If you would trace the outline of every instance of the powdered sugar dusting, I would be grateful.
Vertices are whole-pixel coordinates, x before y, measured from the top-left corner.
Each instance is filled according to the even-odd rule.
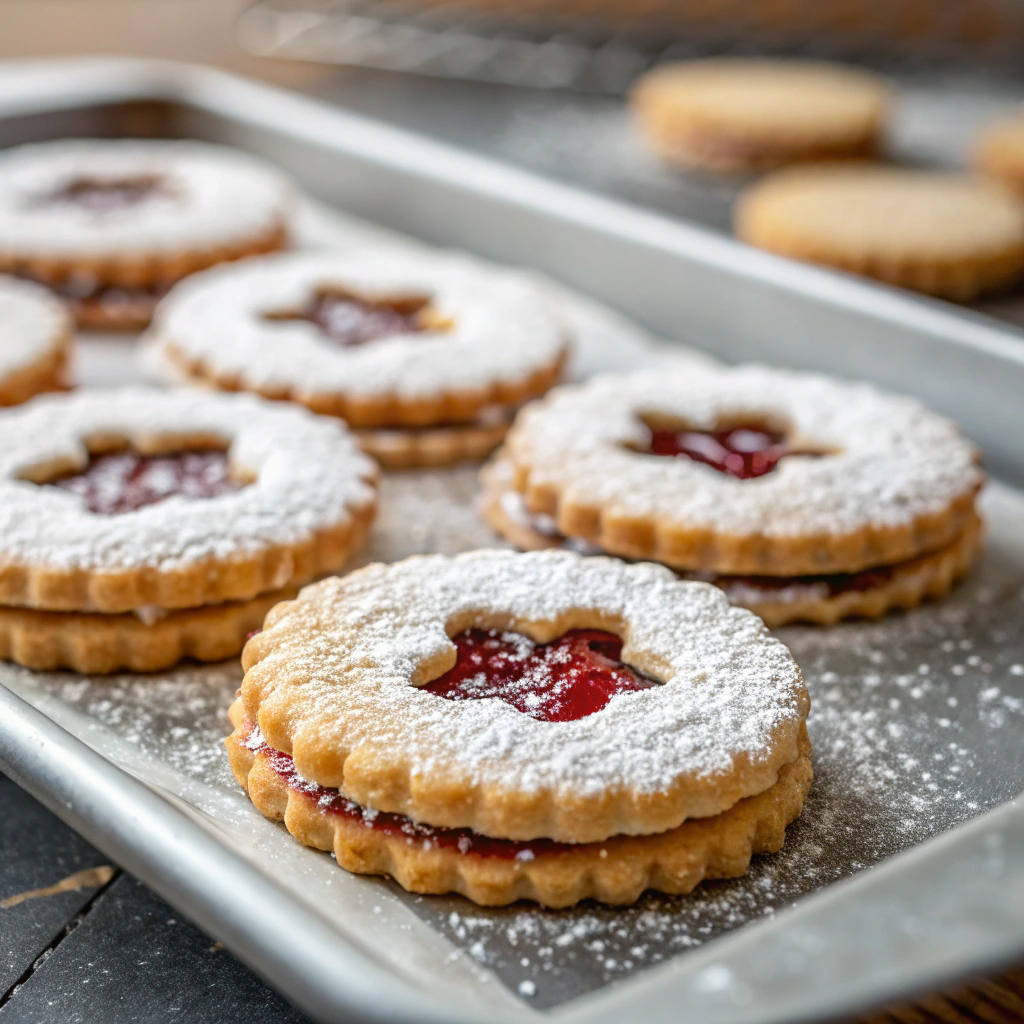
[[[41,286],[9,277],[0,276],[0,379],[23,370],[44,359],[64,344],[71,328],[70,319],[61,302]]]
[[[911,399],[885,393],[865,384],[854,384],[814,375],[754,367],[717,370],[693,366],[681,372],[643,372],[627,377],[598,377],[580,386],[562,388],[520,414],[506,444],[512,460],[529,469],[531,485],[551,485],[571,500],[600,505],[624,514],[654,516],[669,523],[714,530],[728,535],[780,537],[851,534],[867,527],[904,526],[925,515],[942,513],[955,500],[974,491],[982,480],[973,448],[954,424]],[[645,447],[650,432],[638,416],[651,413],[677,418],[697,430],[708,430],[729,419],[765,421],[789,428],[794,445],[829,455],[784,458],[773,472],[753,480],[737,480],[692,460],[652,457],[629,450],[629,446]]]
[[[530,792],[596,794],[608,789],[660,793],[683,777],[714,778],[730,774],[740,756],[754,766],[778,765],[779,748],[789,751],[807,709],[800,674],[784,646],[770,638],[757,617],[729,606],[721,592],[705,584],[679,581],[669,570],[649,564],[629,565],[607,558],[584,559],[566,552],[515,553],[483,550],[451,559],[436,555],[368,569],[306,589],[288,614],[263,634],[273,701],[289,700],[297,769],[315,778],[302,763],[323,742],[346,749],[370,748],[384,764],[403,763],[417,778],[442,773],[475,786]],[[622,622],[622,658],[665,684],[613,697],[601,712],[570,722],[540,722],[495,699],[460,702],[443,701],[414,688],[420,664],[454,650],[445,630],[449,623],[514,626],[519,632],[572,615],[571,625],[593,625],[595,614]],[[330,730],[304,728],[311,722],[330,722]],[[759,777],[750,794],[764,788]]]
[[[545,293],[528,275],[445,252],[414,253],[366,249],[356,252],[283,254],[253,259],[204,272],[179,285],[159,307],[151,334],[164,347],[202,364],[212,376],[237,378],[248,388],[289,387],[301,396],[337,393],[415,396],[486,387],[503,381],[518,382],[554,363],[566,347],[566,329]],[[313,322],[274,317],[305,307],[317,290],[334,288],[369,299],[426,297],[439,328],[396,335],[345,349],[331,342]]]
[[[127,140],[66,140],[16,147],[0,155],[0,236],[4,252],[21,256],[73,257],[77,256],[150,254],[173,255],[185,250],[200,250],[261,238],[282,225],[291,207],[291,187],[278,171],[243,152],[194,142]],[[85,205],[47,200],[78,179],[123,180],[132,178],[151,179],[159,184],[143,201],[100,211]]]
[[[380,899],[379,929],[408,929],[408,922],[387,901],[396,897],[454,944],[453,957],[466,955],[498,973],[512,992],[533,988],[530,1004],[541,1009],[620,980],[783,909],[802,896],[928,838],[1017,795],[1024,787],[1020,737],[1024,722],[1024,501],[995,484],[982,504],[990,524],[988,551],[970,577],[947,600],[874,623],[848,623],[829,629],[789,627],[780,634],[803,666],[813,700],[810,722],[816,781],[800,818],[787,829],[786,845],[778,855],[756,858],[743,879],[705,883],[685,898],[647,896],[631,908],[604,908],[588,903],[566,911],[546,911],[524,904],[502,909],[480,909],[457,897],[415,897],[385,879],[360,879],[366,900]],[[255,812],[227,768],[222,742],[229,729],[225,713],[241,677],[236,665],[184,668],[147,677],[83,678],[61,673],[36,674],[2,664],[3,683],[43,707],[91,744],[121,763],[129,750],[131,771],[223,821],[250,823]],[[385,477],[383,513],[372,540],[376,557],[402,557],[436,543],[454,551],[463,525],[469,547],[481,544],[480,524],[473,516],[473,471],[460,469]],[[295,884],[317,906],[329,890],[302,875],[301,865],[323,856],[287,838],[288,861],[264,853],[264,869]],[[428,495],[420,516],[411,524],[387,507],[414,510],[416,493]],[[262,836],[279,827],[260,819],[244,827]],[[196,795],[199,781],[214,789]]]
[[[372,499],[375,469],[340,422],[314,416],[300,409],[240,395],[128,389],[43,397],[0,415],[0,560],[41,566],[113,569],[146,566],[166,568],[302,540],[317,530],[343,521]],[[87,438],[114,435],[143,450],[157,438],[198,435],[222,439],[235,474],[251,483],[244,488],[199,501],[177,496],[118,516],[95,515],[84,509],[81,498],[67,490],[39,485],[22,478],[31,468],[59,463],[83,468],[88,458]]]

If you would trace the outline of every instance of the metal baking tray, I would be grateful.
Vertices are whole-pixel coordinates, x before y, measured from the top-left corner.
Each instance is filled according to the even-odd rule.
[[[695,1021],[734,1024],[833,1018],[1024,954],[1024,746],[1024,497],[1011,486],[1024,482],[1024,335],[980,315],[779,260],[693,227],[556,184],[294,95],[205,69],[127,59],[0,64],[0,145],[73,134],[190,136],[241,146],[287,167],[316,201],[303,212],[302,235],[309,244],[412,244],[354,217],[412,237],[534,267],[568,286],[607,302],[654,334],[694,345],[724,359],[752,358],[860,377],[918,395],[966,425],[1000,480],[988,492],[989,541],[982,565],[948,601],[876,623],[781,630],[805,671],[814,706],[810,725],[818,777],[804,813],[777,856],[758,859],[744,879],[707,884],[687,898],[646,897],[633,909],[582,907],[555,913],[524,905],[485,911],[459,898],[414,897],[385,880],[353,877],[258,815],[230,779],[220,744],[239,670],[232,664],[101,680],[0,666],[0,766],[85,836],[202,925],[308,1012],[323,1020],[524,1021],[543,1015],[559,1021]],[[474,470],[386,477],[380,522],[367,557],[393,557],[424,550],[450,551],[497,542],[476,515]],[[662,358],[641,333],[585,299],[565,297],[585,337],[583,371]],[[128,340],[94,337],[82,341],[82,375],[87,383],[120,383],[136,375]]]

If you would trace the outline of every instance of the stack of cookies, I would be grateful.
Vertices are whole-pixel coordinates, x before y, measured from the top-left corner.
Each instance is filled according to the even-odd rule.
[[[235,655],[272,606],[308,580],[339,569],[364,540],[376,507],[376,469],[340,423],[251,397],[127,389],[119,392],[95,391],[39,398],[0,417],[0,656],[35,669],[70,668],[80,672],[150,671],[170,666],[185,657],[214,662]]]
[[[753,854],[780,849],[787,825],[799,814],[813,778],[805,719],[810,705],[799,669],[786,648],[750,613],[729,607],[720,590],[680,580],[661,567],[554,552],[527,554],[480,550],[451,559],[435,555],[365,569],[306,588],[296,600],[277,606],[242,654],[246,673],[227,745],[234,773],[259,810],[308,845],[333,852],[339,865],[357,873],[388,874],[414,893],[458,892],[485,906],[525,899],[560,908],[589,897],[611,904],[631,903],[647,888],[686,894],[703,879],[743,874]]]
[[[440,465],[483,458],[499,444],[518,405],[547,391],[558,380],[566,360],[569,342],[567,329],[544,291],[527,275],[466,258],[432,251],[363,251],[334,253],[296,253],[256,259],[199,274],[182,284],[160,305],[150,335],[155,349],[181,382],[254,393],[298,403],[316,412],[342,418],[355,431],[364,449],[389,470]]]
[[[757,367],[718,370],[705,368],[601,378],[559,389],[520,412],[499,455],[484,471],[485,517],[498,532],[523,549],[559,547],[662,562],[685,576],[714,582],[734,603],[752,609],[772,627],[799,620],[830,624],[849,616],[873,617],[944,595],[975,561],[981,536],[976,497],[984,479],[977,452],[955,425],[908,398],[887,394],[867,385]]]

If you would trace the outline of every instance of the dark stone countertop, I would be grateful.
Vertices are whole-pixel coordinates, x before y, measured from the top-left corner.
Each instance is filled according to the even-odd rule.
[[[0,976],[0,1024],[119,1024],[123,1022],[249,1024],[300,1024],[308,1020],[222,947],[139,882],[123,872],[7,778],[0,775]],[[54,892],[66,878],[84,886]]]

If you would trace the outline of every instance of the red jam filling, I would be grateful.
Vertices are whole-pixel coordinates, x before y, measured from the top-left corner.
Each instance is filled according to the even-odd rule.
[[[426,848],[434,846],[467,854],[511,860],[530,861],[539,856],[556,854],[572,850],[586,849],[585,845],[561,843],[546,839],[519,841],[490,838],[468,829],[445,829],[419,824],[400,814],[368,810],[341,795],[337,789],[320,786],[302,777],[295,769],[292,756],[268,746],[249,723],[249,734],[245,744],[253,753],[263,755],[268,763],[289,788],[313,799],[322,812],[338,815],[387,835],[403,838],[410,843],[418,842]]]
[[[112,515],[133,511],[177,495],[191,499],[207,499],[238,490],[245,485],[231,477],[226,453],[218,450],[197,450],[164,455],[146,456],[133,451],[125,451],[93,457],[83,471],[50,481],[49,484],[79,495],[88,511],[99,514]]]
[[[770,473],[782,458],[795,453],[786,445],[784,436],[770,431],[747,427],[737,427],[713,431],[652,429],[648,453],[661,456],[686,457],[739,479],[751,479]]]
[[[601,710],[615,694],[649,688],[656,683],[621,661],[622,639],[602,630],[574,629],[548,644],[538,644],[522,634],[472,628],[453,638],[457,653],[456,664],[441,677],[421,688],[437,696],[456,701],[496,697],[534,719],[549,722],[565,722],[580,719]]]
[[[831,597],[844,592],[870,590],[884,585],[891,580],[896,566],[881,566],[854,573],[798,576],[790,577],[750,576],[714,576],[709,579],[728,592],[730,585],[740,585],[746,588],[764,592],[769,600],[773,592],[778,592],[797,586],[817,587],[824,586]]]
[[[426,329],[420,314],[430,301],[419,297],[389,300],[369,300],[343,291],[325,290],[316,293],[310,303],[302,311],[291,313],[271,313],[267,318],[273,320],[302,320],[316,324],[327,338],[343,347],[352,347],[389,337],[421,332]]]
[[[719,585],[728,593],[730,588],[738,585],[747,589],[761,591],[769,601],[773,595],[796,586],[826,587],[829,596],[835,596],[843,592],[870,590],[889,583],[899,564],[874,567],[853,573],[844,573],[785,577],[746,575],[723,575],[710,572],[679,573],[683,578],[694,579]],[[532,529],[559,542],[562,547],[586,555],[604,554],[601,550],[586,543],[568,538],[558,532],[548,517],[530,515],[523,507]]]
[[[72,179],[45,198],[48,203],[70,203],[98,213],[135,206],[154,194],[160,187],[159,178],[149,175],[141,175],[132,177],[106,179],[85,177]]]

